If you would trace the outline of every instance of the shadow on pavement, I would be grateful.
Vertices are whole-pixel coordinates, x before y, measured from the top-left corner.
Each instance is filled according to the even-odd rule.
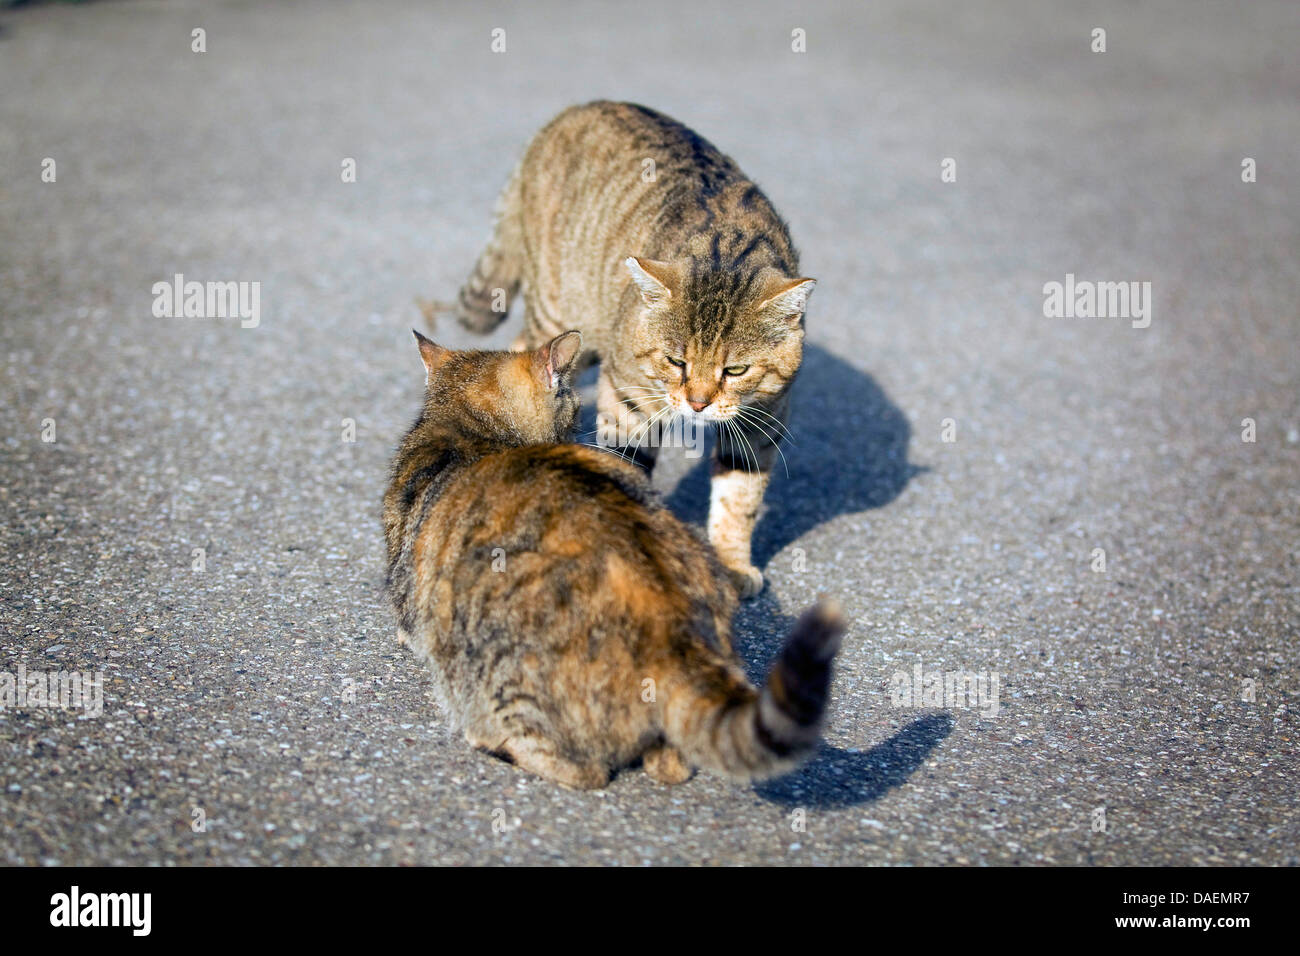
[[[836,748],[823,742],[817,754],[803,767],[788,776],[756,786],[754,791],[763,798],[783,805],[822,809],[844,808],[874,801],[906,780],[951,731],[955,723],[948,713],[934,713],[917,718],[886,740],[865,751]],[[801,608],[794,609],[796,614],[785,614],[771,590],[765,590],[754,600],[742,604],[734,620],[733,642],[749,678],[757,687],[762,685]],[[857,716],[832,713],[827,714],[830,727],[847,718],[857,725]],[[845,638],[852,641],[852,630]]]
[[[785,777],[755,786],[755,792],[762,798],[785,806],[827,810],[845,808],[872,802],[906,781],[928,757],[938,743],[948,736],[954,724],[949,714],[931,714],[916,719],[887,740],[866,751],[843,750],[823,743],[817,754],[801,769]]]

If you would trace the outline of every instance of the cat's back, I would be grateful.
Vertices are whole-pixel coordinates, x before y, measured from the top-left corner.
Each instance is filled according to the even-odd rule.
[[[694,201],[720,195],[733,186],[753,186],[732,159],[691,128],[658,111],[631,102],[597,101],[565,109],[536,135],[524,155],[525,183],[532,183],[534,196],[545,195],[547,189],[585,195],[594,201],[630,190],[638,195],[657,194],[661,201],[690,198]]]
[[[465,470],[448,486],[421,528],[416,552],[423,557],[424,573],[458,580],[457,590],[507,585],[514,579],[548,585],[592,606],[613,602],[622,607],[634,605],[660,613],[706,607],[726,618],[735,601],[729,584],[708,545],[658,501],[643,470],[607,452],[580,445],[530,445],[490,454]]]
[[[638,542],[650,550],[677,537],[666,523],[675,520],[658,501],[643,470],[610,453],[577,444],[538,444],[506,449],[482,458],[448,486],[439,507],[445,512],[458,515],[475,514],[479,532],[485,539],[509,537],[527,528],[542,535],[536,542],[540,546],[548,542],[566,550],[582,542],[589,547],[619,539],[624,540],[641,527],[667,533],[662,541],[651,538]]]
[[[507,215],[516,217],[525,250],[525,283],[530,306],[546,328],[579,327],[591,335],[590,345],[600,354],[608,347],[600,328],[636,302],[622,262],[629,254],[667,260],[690,256],[722,264],[748,250],[760,250],[746,265],[757,268],[770,263],[791,271],[798,261],[785,224],[766,196],[728,156],[688,126],[650,108],[631,103],[599,101],[565,109],[533,138],[514,177]]]
[[[647,150],[688,157],[702,167],[713,167],[735,173],[739,172],[733,161],[706,139],[684,124],[660,112],[636,103],[601,100],[569,107],[561,112],[536,135],[529,149],[565,150],[595,147],[597,151],[586,153],[587,161],[601,160],[603,154],[611,157],[627,152],[646,154]]]

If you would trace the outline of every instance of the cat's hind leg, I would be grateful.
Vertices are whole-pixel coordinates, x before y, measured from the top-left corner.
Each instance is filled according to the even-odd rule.
[[[594,762],[580,763],[559,755],[553,742],[539,735],[526,735],[508,738],[499,748],[500,752],[508,756],[512,762],[522,769],[567,787],[579,790],[600,789],[607,785],[611,775],[608,767]]]
[[[573,789],[600,789],[609,782],[611,774],[608,766],[594,761],[579,762],[561,755],[556,744],[542,733],[516,727],[509,731],[502,729],[487,734],[482,728],[467,728],[465,735],[468,743],[475,748],[517,766],[521,769]]]
[[[658,782],[671,785],[679,784],[689,780],[694,771],[677,748],[667,744],[662,744],[648,750],[643,756],[643,768],[650,777]]]
[[[458,292],[457,301],[448,308],[463,327],[480,334],[488,334],[505,319],[512,301],[521,287],[524,268],[524,245],[520,212],[519,177],[517,169],[498,200],[493,232],[469,276]]]

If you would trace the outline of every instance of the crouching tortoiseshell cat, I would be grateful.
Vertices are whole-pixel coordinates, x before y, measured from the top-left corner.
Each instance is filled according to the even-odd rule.
[[[707,544],[654,500],[643,470],[599,449],[567,443],[579,406],[569,382],[581,345],[581,334],[568,331],[533,352],[452,352],[416,334],[427,372],[425,406],[397,452],[384,505],[390,591],[403,639],[431,666],[435,694],[470,744],[553,781],[575,788],[601,788],[616,770],[640,759],[655,780],[680,783],[697,766],[740,782],[774,776],[791,769],[816,746],[842,626],[838,612],[824,603],[806,612],[796,624],[762,690],[748,683],[730,647],[730,620],[736,606],[735,590]]]
[[[579,329],[601,364],[597,405],[600,443],[620,447],[649,469],[656,458],[655,427],[674,417],[716,427],[708,533],[743,598],[759,592],[764,578],[751,561],[751,535],[787,421],[789,387],[801,363],[805,306],[815,280],[800,277],[798,257],[785,224],[762,191],[725,155],[687,127],[651,109],[628,103],[597,102],[565,110],[534,137],[500,197],[494,234],[451,309],[466,327],[485,333],[500,323],[520,288],[525,304],[524,329],[517,346],[537,348],[564,329]]]

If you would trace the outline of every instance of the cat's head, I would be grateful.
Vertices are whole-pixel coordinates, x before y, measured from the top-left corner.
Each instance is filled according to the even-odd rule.
[[[582,346],[582,333],[575,331],[564,332],[537,350],[517,352],[497,351],[454,351],[438,345],[416,331],[415,336],[426,371],[426,417],[454,424],[463,432],[512,444],[527,444],[566,441],[577,422],[580,404],[571,382]]]
[[[771,266],[752,272],[707,269],[689,259],[669,262],[630,257],[623,262],[642,299],[643,310],[633,329],[635,352],[644,375],[663,389],[663,394],[641,402],[651,413],[654,400],[666,403],[682,418],[722,422],[743,414],[742,407],[760,403],[779,392],[791,381],[801,362],[804,313],[815,279],[789,277]]]

